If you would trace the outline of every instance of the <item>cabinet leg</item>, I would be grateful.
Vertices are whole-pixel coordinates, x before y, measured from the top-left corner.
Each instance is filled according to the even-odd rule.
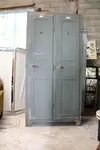
[[[80,120],[76,120],[76,126],[80,126],[81,125],[81,121]]]

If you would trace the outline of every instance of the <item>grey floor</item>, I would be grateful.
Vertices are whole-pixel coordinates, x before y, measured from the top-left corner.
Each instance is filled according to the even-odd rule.
[[[83,125],[78,127],[79,126],[58,126],[32,127],[25,127],[24,122],[25,118],[24,114],[20,114],[22,115],[10,116],[5,116],[0,125],[0,150],[96,150],[97,144],[98,146],[97,137],[97,121],[95,117],[85,117],[84,120]]]

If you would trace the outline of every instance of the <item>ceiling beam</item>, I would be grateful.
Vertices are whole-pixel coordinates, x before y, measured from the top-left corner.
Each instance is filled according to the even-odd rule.
[[[17,6],[13,6],[9,7],[0,8],[0,11],[7,10],[13,10],[20,9],[33,8],[35,5],[35,3],[28,5]]]

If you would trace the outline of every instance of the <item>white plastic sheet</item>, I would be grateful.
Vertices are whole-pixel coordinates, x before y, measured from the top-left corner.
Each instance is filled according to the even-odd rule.
[[[16,64],[15,67],[16,71],[15,72],[15,111],[17,111],[25,109],[25,55],[26,57],[25,52],[24,50],[20,51],[22,50],[16,50],[15,60]]]
[[[13,52],[9,52],[5,51],[7,52],[0,52],[0,78],[2,79],[4,86],[4,110],[7,111],[11,111],[11,88],[12,74],[12,64],[13,56]]]

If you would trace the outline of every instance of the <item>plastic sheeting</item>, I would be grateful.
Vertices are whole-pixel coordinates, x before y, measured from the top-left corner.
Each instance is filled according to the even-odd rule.
[[[12,72],[13,60],[14,56],[14,52],[12,51],[6,51],[0,52],[0,78],[2,79],[4,86],[4,111],[12,111],[11,97],[12,85],[12,75],[14,78],[14,83],[13,88],[14,86],[14,91],[13,95],[14,95],[13,99],[14,105],[12,106],[14,106],[13,110],[16,111],[22,110],[25,109],[25,59],[26,57],[25,50],[23,50],[17,49],[15,52],[15,62],[13,75]]]
[[[12,64],[13,56],[13,52],[0,52],[0,78],[2,79],[4,86],[4,110],[7,111],[11,111],[11,88],[12,74]]]
[[[16,69],[15,74],[15,111],[17,111],[25,109],[25,59],[26,55],[24,50],[17,49],[15,52],[15,71]]]

